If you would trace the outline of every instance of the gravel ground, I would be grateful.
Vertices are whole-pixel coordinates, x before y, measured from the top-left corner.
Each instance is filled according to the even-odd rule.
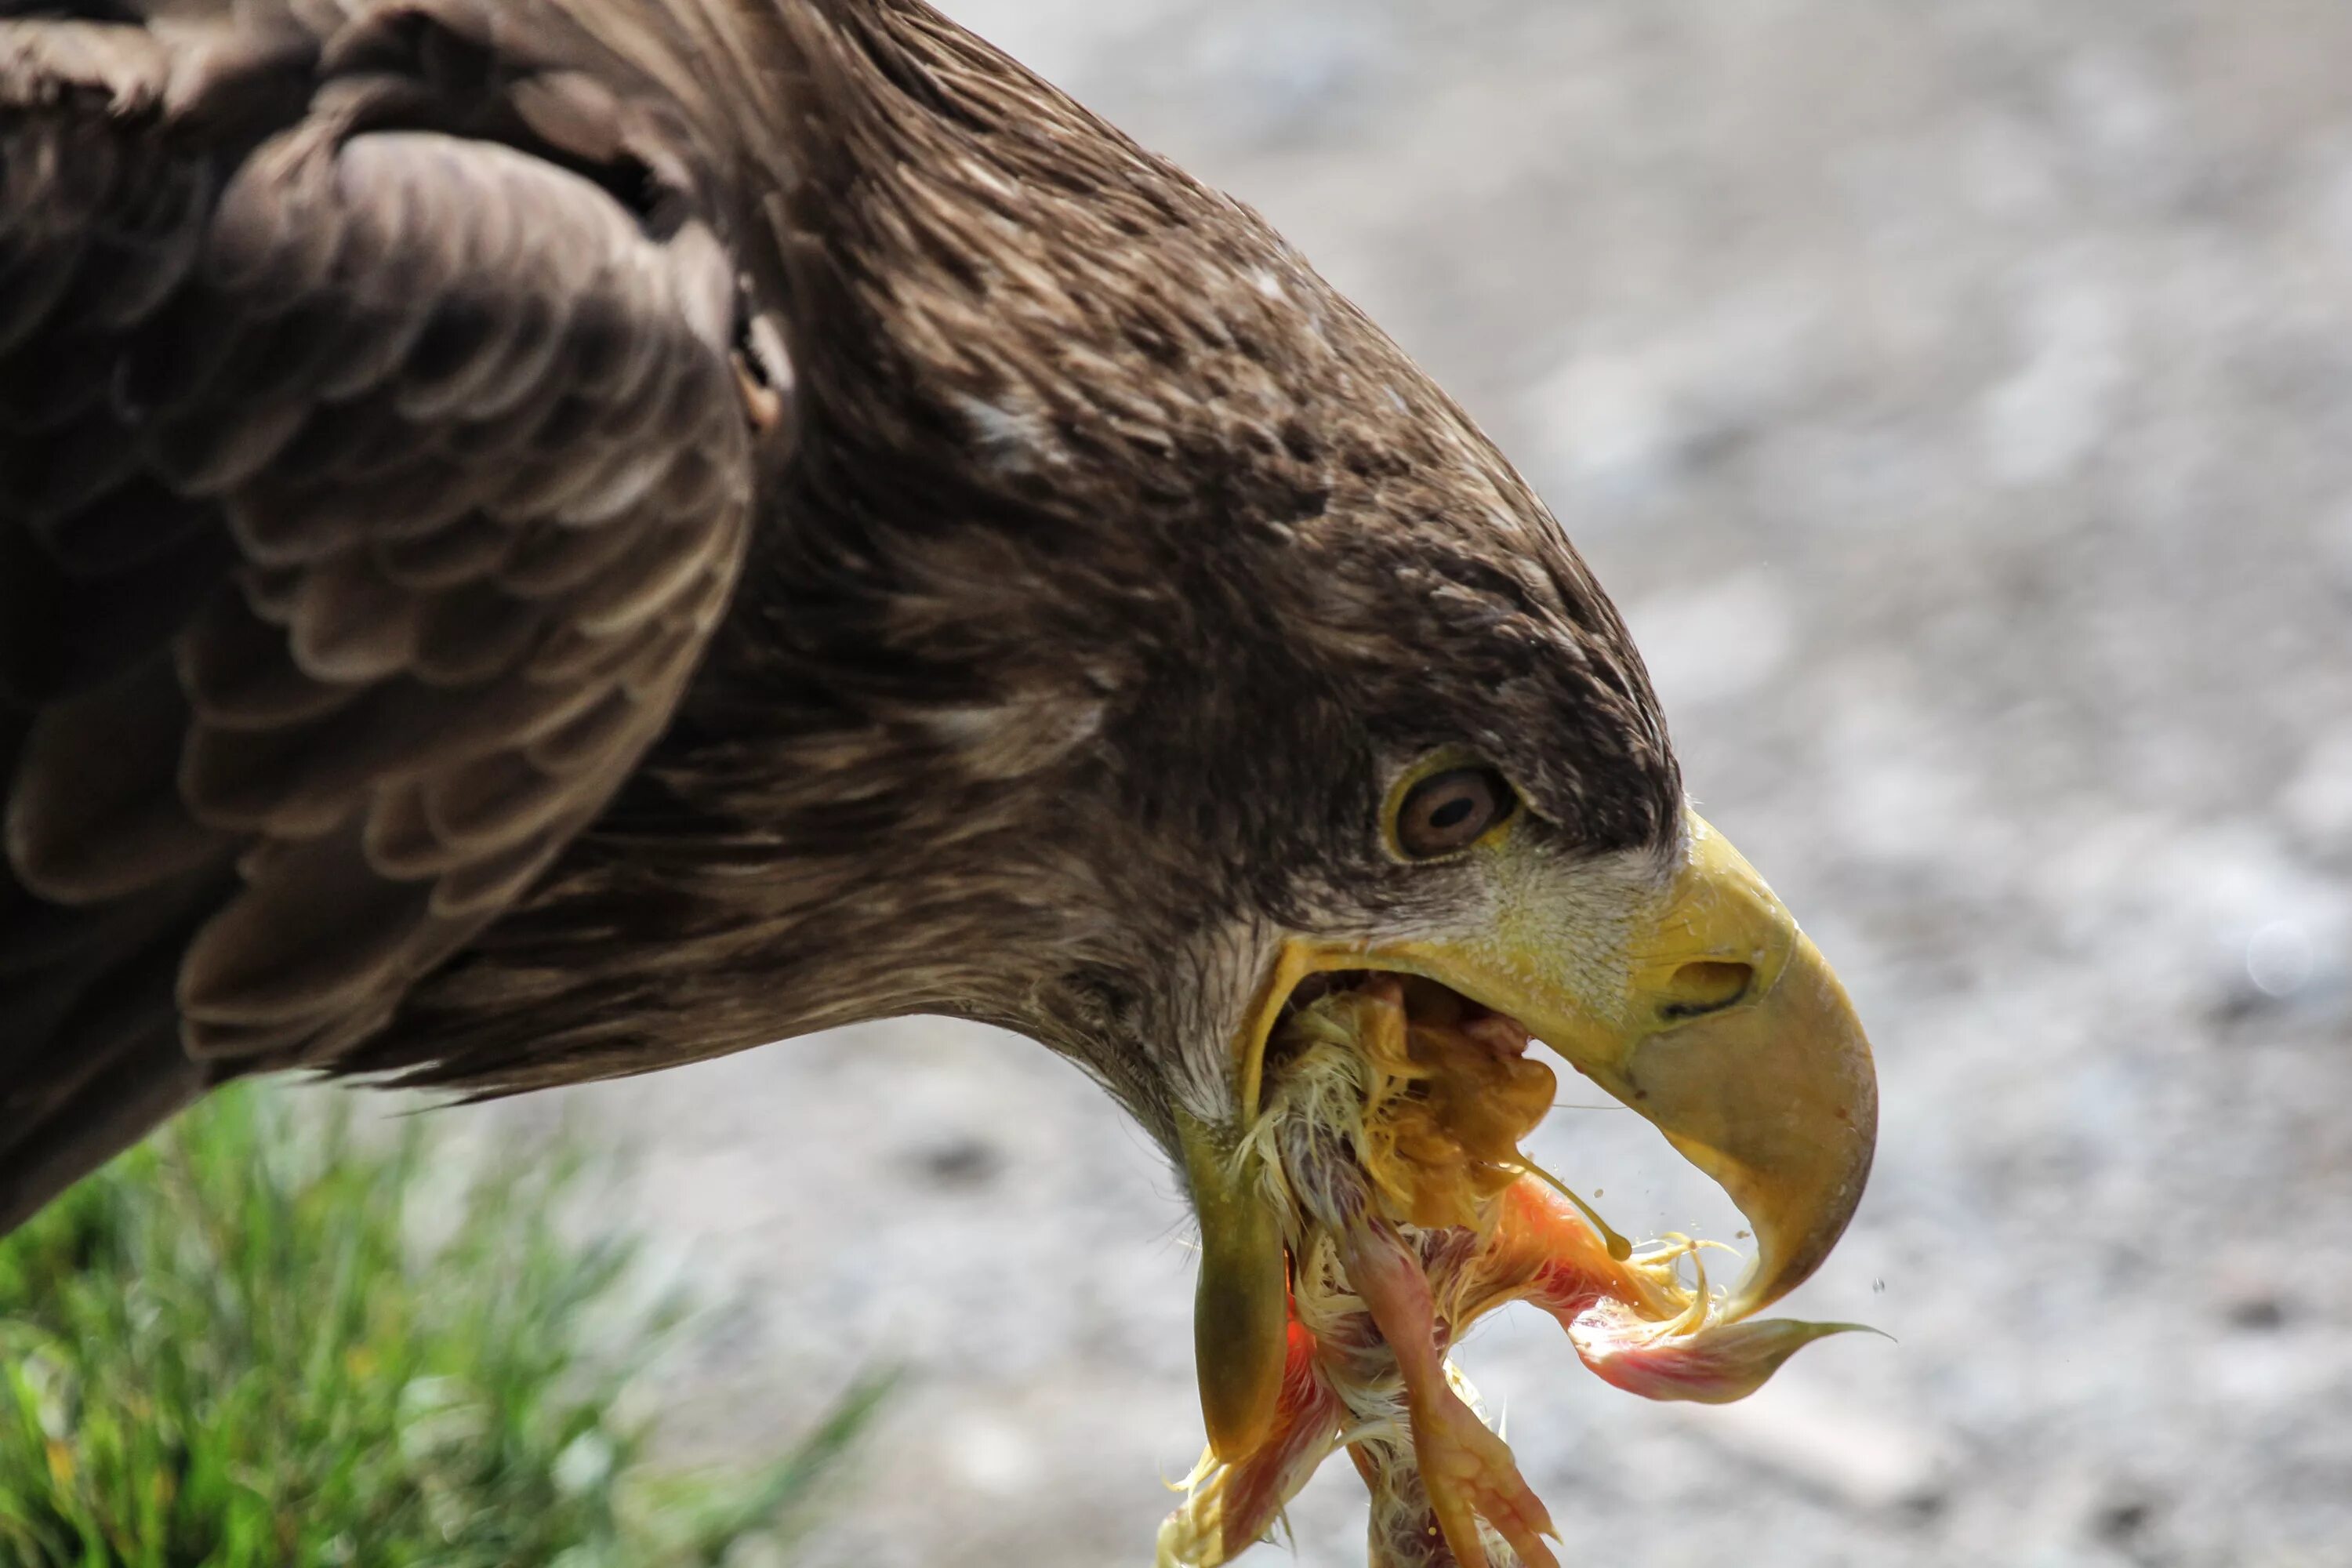
[[[1257,205],[1456,392],[1529,471],[1628,613],[1665,697],[1693,790],[1795,908],[1847,979],[1879,1047],[1885,1115],[1876,1181],[1846,1244],[1793,1308],[1886,1329],[1810,1351],[1755,1401],[1722,1411],[1646,1406],[1585,1377],[1549,1323],[1506,1318],[1465,1354],[1581,1560],[1641,1564],[2304,1567],[2352,1563],[2352,5],[2325,0],[965,0],[950,8],[1149,142]],[[635,1202],[677,1266],[739,1297],[724,1339],[669,1392],[685,1453],[799,1427],[866,1363],[897,1359],[913,1370],[861,1487],[811,1548],[811,1568],[1138,1568],[1195,1447],[1184,1208],[1155,1154],[1077,1075],[1024,1041],[924,1022],[853,1031],[569,1099],[645,1151]],[[1737,1221],[1628,1114],[1559,1113],[1544,1152],[1626,1230]],[[1361,1498],[1340,1464],[1293,1510],[1301,1563],[1361,1564]]]

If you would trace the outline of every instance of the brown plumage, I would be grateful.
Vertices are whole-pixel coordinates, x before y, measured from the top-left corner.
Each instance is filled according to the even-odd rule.
[[[1397,767],[1438,747],[1467,747],[1506,772],[1559,857],[1660,848],[1680,831],[1680,783],[1638,658],[1558,526],[1464,415],[1251,212],[1194,183],[915,0],[89,1],[0,25],[0,1223],[14,1221],[208,1085],[295,1065],[495,1092],[650,1069],[852,1020],[929,1011],[1005,1024],[1076,1057],[1166,1142],[1176,1109],[1229,1103],[1224,1055],[1278,932],[1410,929],[1474,897],[1457,871],[1395,864],[1370,827]]]

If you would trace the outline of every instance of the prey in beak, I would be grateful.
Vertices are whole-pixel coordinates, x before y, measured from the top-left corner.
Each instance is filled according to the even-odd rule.
[[[1499,817],[1460,849],[1485,894],[1476,922],[1386,941],[1287,941],[1234,1047],[1243,1120],[1233,1127],[1179,1122],[1204,1235],[1195,1332],[1209,1454],[1160,1540],[1162,1564],[1206,1568],[1257,1541],[1324,1456],[1345,1445],[1374,1492],[1374,1563],[1551,1565],[1550,1521],[1446,1353],[1477,1317],[1520,1299],[1558,1318],[1580,1360],[1612,1384],[1651,1398],[1726,1402],[1753,1391],[1805,1342],[1850,1326],[1755,1319],[1819,1268],[1856,1209],[1872,1161],[1877,1105],[1868,1043],[1835,976],[1752,867],[1694,813],[1667,861],[1597,877]],[[1531,1036],[1655,1126],[1679,1152],[1722,1186],[1751,1225],[1756,1255],[1735,1286],[1711,1287],[1702,1243],[1678,1237],[1634,1248],[1518,1151],[1556,1096],[1553,1074],[1528,1048]]]

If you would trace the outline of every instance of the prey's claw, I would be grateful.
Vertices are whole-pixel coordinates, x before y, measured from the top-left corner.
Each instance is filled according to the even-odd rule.
[[[1464,1568],[1487,1568],[1476,1522],[1482,1518],[1510,1544],[1527,1568],[1558,1568],[1557,1560],[1541,1537],[1556,1532],[1545,1508],[1523,1479],[1507,1442],[1480,1421],[1471,1408],[1449,1389],[1442,1400],[1412,1408],[1414,1448],[1428,1497],[1445,1539]]]
[[[1528,1568],[1559,1568],[1542,1536],[1555,1532],[1548,1513],[1520,1474],[1507,1444],[1481,1422],[1446,1377],[1440,1324],[1426,1275],[1418,1258],[1384,1226],[1367,1224],[1342,1240],[1342,1257],[1350,1280],[1393,1353],[1403,1382],[1417,1466],[1446,1543],[1463,1568],[1488,1568],[1477,1522],[1482,1517],[1512,1546]]]

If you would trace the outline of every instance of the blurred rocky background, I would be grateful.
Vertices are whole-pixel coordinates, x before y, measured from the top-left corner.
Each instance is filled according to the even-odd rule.
[[[1880,1050],[1885,1115],[1876,1181],[1846,1244],[1791,1308],[1887,1330],[1811,1350],[1755,1401],[1722,1411],[1645,1405],[1584,1375],[1552,1324],[1506,1317],[1462,1353],[1565,1531],[1567,1562],[1767,1568],[2339,1568],[2352,1544],[2352,5],[2315,0],[954,0],[948,7],[1160,150],[1255,205],[1453,389],[1529,473],[1628,614],[1664,694],[1695,795],[1790,902],[1848,980]],[[737,1295],[727,1335],[669,1391],[684,1451],[803,1429],[869,1363],[910,1366],[861,1488],[810,1552],[814,1568],[1139,1568],[1195,1449],[1186,1213],[1159,1157],[1081,1078],[1025,1042],[920,1020],[805,1041],[568,1099],[643,1154],[634,1201],[675,1267]],[[1546,1126],[1542,1152],[1627,1232],[1737,1220],[1629,1114],[1569,1109]],[[1337,1463],[1292,1512],[1301,1564],[1362,1563],[1360,1489]]]

